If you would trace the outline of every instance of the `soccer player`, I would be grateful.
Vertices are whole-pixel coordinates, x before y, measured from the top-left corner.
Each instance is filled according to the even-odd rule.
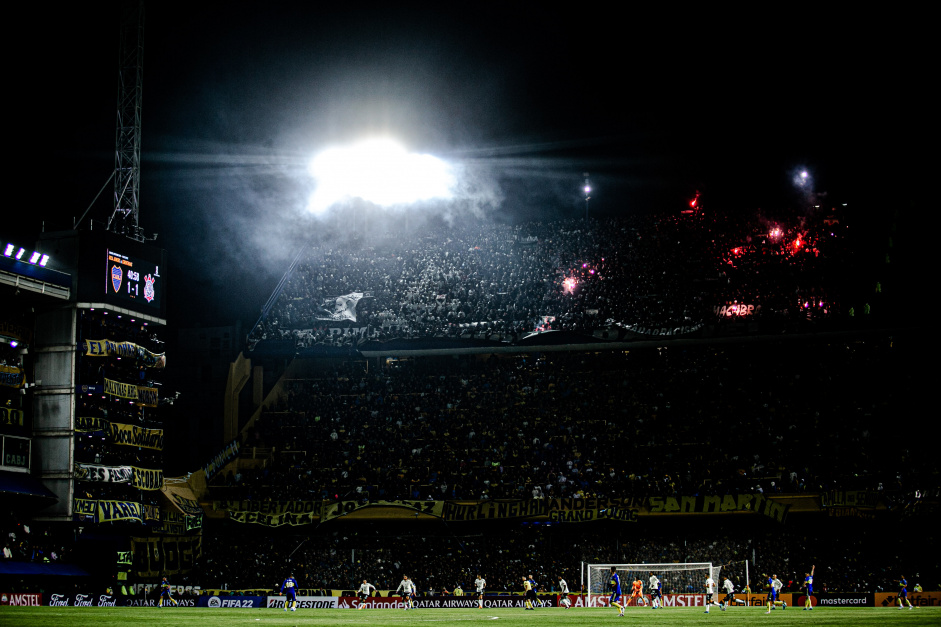
[[[719,605],[714,599],[716,586],[715,582],[710,575],[708,576],[705,582],[706,598],[706,603],[705,601],[706,608],[704,613],[709,613],[711,605]]]
[[[651,597],[651,604],[653,609],[659,609],[662,605],[662,584],[655,574],[651,571],[648,583],[649,585]]]
[[[368,600],[370,596],[370,588],[375,592],[376,588],[373,584],[370,583],[369,584],[365,578],[362,583],[357,592],[360,599],[359,609],[361,610],[365,608]]]
[[[571,606],[571,601],[569,597],[570,591],[566,581],[559,575],[558,582],[559,580],[560,598],[560,604],[568,610]]]
[[[529,577],[523,575],[522,580],[525,597],[525,610],[535,610],[538,599],[534,588],[533,583]]]
[[[611,566],[610,573],[609,585],[611,589],[610,605],[617,607],[619,610],[619,616],[624,616],[624,606],[620,603],[621,597],[621,589],[620,578],[616,571],[616,567]]]
[[[725,595],[720,606],[723,611],[725,611],[729,605],[735,601],[733,593],[734,593],[734,586],[728,577],[725,577],[722,587],[725,592]]]
[[[178,602],[171,597],[171,588],[168,582],[167,577],[163,577],[160,586],[160,595],[158,603],[158,607],[163,607],[171,605],[178,606]]]
[[[643,585],[640,579],[635,579],[632,583],[631,599],[627,603],[636,606],[642,601],[646,604],[646,600],[642,594],[642,589]]]
[[[403,600],[404,608],[406,611],[412,607],[413,608],[412,597],[416,590],[414,582],[406,575],[404,575],[402,580],[396,590],[396,594],[401,591]]]
[[[786,603],[780,600],[779,595],[784,584],[774,574],[768,580],[769,589],[767,599],[767,605],[768,609],[766,613],[770,614],[771,611],[775,605],[782,605],[782,610],[786,608]]]
[[[805,573],[804,585],[806,594],[804,611],[813,609],[811,601],[811,597],[813,590],[813,576],[815,569],[815,565],[812,565],[812,569],[809,573]]]
[[[899,609],[902,610],[907,602],[909,609],[914,609],[914,607],[910,602],[907,597],[907,581],[903,574],[900,578],[899,583],[900,590],[898,596]]]
[[[485,596],[486,580],[479,573],[476,578],[474,583],[476,591],[478,598],[478,609],[483,609],[484,597]]]
[[[292,604],[291,611],[296,611],[297,607],[296,591],[298,587],[298,583],[293,574],[290,574],[288,578],[285,579],[281,586],[280,593],[287,591],[287,594],[284,607],[284,611],[288,611],[289,604]]]

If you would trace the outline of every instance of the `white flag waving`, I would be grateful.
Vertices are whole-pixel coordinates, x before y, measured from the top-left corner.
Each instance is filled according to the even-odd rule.
[[[356,307],[358,302],[365,294],[361,292],[356,292],[334,298],[325,299],[322,305],[322,310],[317,316],[317,320],[321,320],[340,321],[345,320],[356,321]]]

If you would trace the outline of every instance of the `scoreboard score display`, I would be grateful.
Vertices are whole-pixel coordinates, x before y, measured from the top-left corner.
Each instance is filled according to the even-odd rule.
[[[76,301],[90,305],[101,304],[129,310],[161,320],[166,318],[168,267],[166,250],[117,234],[105,231],[82,231],[78,237],[78,252]]]
[[[106,268],[105,287],[107,294],[120,301],[124,301],[142,311],[152,307],[157,310],[161,309],[164,288],[159,265],[145,259],[127,254],[128,251],[123,251],[109,246],[106,251]]]

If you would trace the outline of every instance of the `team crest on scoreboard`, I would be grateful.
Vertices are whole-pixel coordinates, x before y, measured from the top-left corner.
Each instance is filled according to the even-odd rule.
[[[111,280],[114,291],[119,292],[123,278],[123,272],[120,266],[114,265],[111,269]]]
[[[152,275],[148,274],[144,278],[145,283],[144,294],[145,299],[149,302],[153,301],[155,297],[155,289],[154,287],[155,279]]]

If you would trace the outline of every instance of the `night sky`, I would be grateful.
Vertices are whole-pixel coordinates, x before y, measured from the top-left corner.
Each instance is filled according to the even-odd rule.
[[[591,210],[607,215],[678,208],[698,189],[713,210],[795,209],[802,201],[790,182],[797,168],[808,167],[816,190],[881,222],[910,209],[928,128],[929,59],[925,17],[894,12],[822,15],[811,5],[689,13],[678,4],[658,12],[590,3],[551,8],[543,3],[358,4],[203,2],[151,2],[146,8],[142,127],[141,226],[168,250],[171,266],[170,319],[212,324],[253,321],[290,258],[318,222],[303,212],[312,185],[305,165],[319,149],[373,134],[393,135],[413,150],[474,165],[488,195],[484,208],[493,219],[508,221],[581,215],[581,172],[590,172],[595,188]],[[46,9],[35,4],[9,26],[30,35],[5,45],[12,76],[7,88],[15,172],[7,187],[30,204],[6,210],[8,238],[32,238],[41,229],[65,229],[86,209],[113,169],[120,3],[108,2]],[[110,183],[85,220],[107,221],[113,203]]]

